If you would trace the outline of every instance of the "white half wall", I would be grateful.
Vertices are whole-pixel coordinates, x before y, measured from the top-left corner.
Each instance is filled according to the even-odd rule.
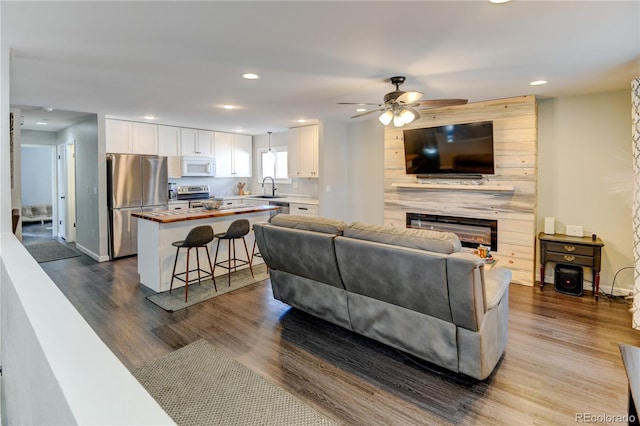
[[[102,424],[106,425],[145,424],[175,424],[171,419],[100,339],[15,237],[9,233],[1,233],[0,240],[2,251],[0,281],[2,285],[1,310],[1,364],[3,369],[2,380],[2,424]]]

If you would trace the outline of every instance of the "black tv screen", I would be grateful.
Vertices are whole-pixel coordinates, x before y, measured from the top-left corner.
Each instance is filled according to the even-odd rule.
[[[426,128],[404,130],[405,163],[407,174],[428,175],[444,175],[448,174],[457,175],[494,175],[493,124],[492,120],[472,123],[457,124]]]

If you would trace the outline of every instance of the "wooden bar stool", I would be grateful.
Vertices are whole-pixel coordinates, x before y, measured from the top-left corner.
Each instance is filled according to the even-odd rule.
[[[231,223],[226,232],[217,234],[214,237],[218,239],[214,261],[214,266],[219,266],[228,270],[228,281],[229,287],[231,280],[231,270],[237,271],[237,266],[249,265],[249,267],[252,277],[254,276],[250,260],[251,260],[244,237],[250,232],[250,222],[246,219],[238,219]],[[217,259],[220,243],[223,239],[228,241],[228,259],[217,263]],[[235,245],[237,239],[242,239],[248,261],[236,258],[236,250]]]
[[[214,233],[212,227],[208,225],[202,225],[194,228],[190,230],[185,240],[173,242],[172,245],[177,247],[176,255],[174,263],[170,288],[171,293],[174,278],[185,282],[185,303],[188,299],[189,272],[198,272],[198,283],[200,284],[202,279],[212,278],[215,290],[217,291],[217,287],[215,282],[215,278],[213,274],[214,269],[211,262],[210,255],[207,244],[211,242],[214,238]],[[175,273],[179,253],[181,248],[187,248],[185,272]],[[210,268],[210,272],[200,269],[198,248],[205,248]],[[195,247],[196,252],[197,268],[190,270],[189,265],[190,250]],[[180,277],[185,274],[185,279]]]

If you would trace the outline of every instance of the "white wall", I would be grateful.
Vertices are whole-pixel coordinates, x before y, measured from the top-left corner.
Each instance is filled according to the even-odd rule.
[[[349,216],[347,221],[359,221],[372,224],[382,225],[384,221],[384,128],[377,119],[350,123],[347,128],[348,140],[347,152],[348,158],[347,170],[348,182]]]
[[[24,138],[21,150],[22,158],[22,171],[21,175],[22,193],[22,206],[47,205],[53,205],[54,185],[55,180],[53,166],[54,162],[55,146],[24,146]]]
[[[99,189],[100,175],[106,175],[106,170],[100,161],[98,141],[97,116],[93,115],[80,122],[66,128],[57,133],[57,145],[75,141],[76,203],[76,247],[97,260],[101,258],[101,251],[99,234],[100,224],[99,210],[101,205],[99,201],[100,194]]]
[[[566,225],[582,225],[586,235],[597,234],[604,242],[601,278],[601,288],[609,293],[615,273],[622,268],[634,265],[632,250],[632,209],[633,183],[631,129],[631,90],[618,91],[581,96],[540,100],[538,111],[538,148],[539,152],[538,189],[538,208],[537,229],[544,230],[544,216],[556,217],[556,232],[563,233]],[[624,290],[625,294],[633,289],[633,270],[623,270],[616,279],[615,289]],[[586,273],[585,280],[591,281],[591,273]],[[545,272],[550,282],[553,278]]]
[[[321,121],[319,129],[319,195],[319,210],[320,216],[341,220],[348,221],[350,217],[350,204],[348,196],[351,184],[348,179],[348,170],[350,166],[350,159],[348,155],[348,141],[347,124],[339,122]]]

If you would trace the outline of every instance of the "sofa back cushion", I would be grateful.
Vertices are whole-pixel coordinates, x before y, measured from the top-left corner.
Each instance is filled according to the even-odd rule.
[[[346,223],[342,221],[318,217],[298,215],[278,214],[271,217],[269,222],[274,225],[282,227],[298,229],[336,235],[342,234],[346,226]]]
[[[345,228],[343,236],[352,238],[371,241],[398,246],[447,254],[461,251],[461,244],[456,234],[448,232],[442,232],[418,229],[400,229],[388,226],[371,225],[356,222]]]
[[[338,263],[345,287],[349,293],[354,293],[410,310],[451,322],[452,318],[449,300],[449,290],[447,284],[447,255],[428,251],[377,242],[344,237],[336,237],[335,246]]]
[[[263,223],[254,223],[254,229],[257,243],[264,260],[270,268],[296,275],[344,289],[338,268],[335,256],[334,242],[335,234],[310,231],[308,230]]]

